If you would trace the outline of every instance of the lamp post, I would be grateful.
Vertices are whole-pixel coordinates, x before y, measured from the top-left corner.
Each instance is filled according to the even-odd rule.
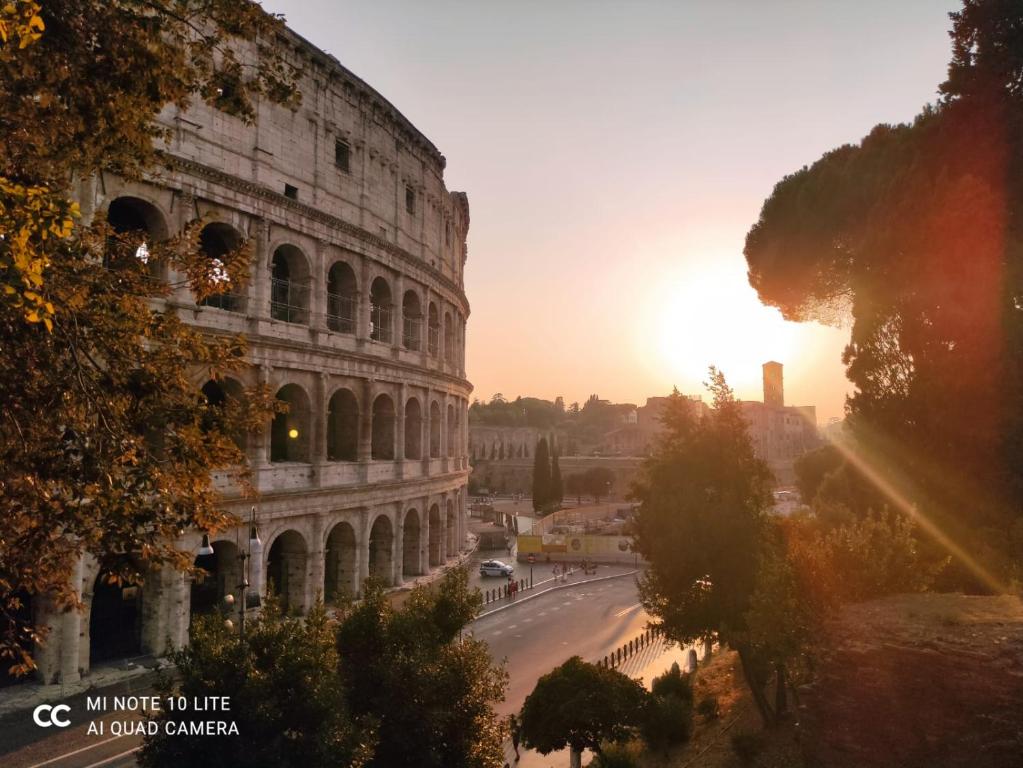
[[[242,641],[245,637],[245,618],[247,609],[260,607],[261,602],[260,598],[262,570],[257,564],[256,582],[254,586],[254,592],[250,599],[247,593],[250,586],[249,577],[249,571],[246,566],[246,562],[254,558],[260,565],[262,552],[262,545],[255,522],[255,506],[252,506],[250,512],[249,537],[246,551],[238,546],[239,551],[238,558],[240,566],[241,579],[237,587],[239,591],[239,634]],[[233,595],[227,595],[224,602],[230,607],[233,602]],[[236,533],[236,542],[238,538]]]

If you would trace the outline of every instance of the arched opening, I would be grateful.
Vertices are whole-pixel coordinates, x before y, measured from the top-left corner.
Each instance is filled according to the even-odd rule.
[[[220,380],[208,380],[201,390],[205,400],[206,410],[202,417],[200,426],[204,433],[222,428],[225,418],[238,414],[243,405],[244,390],[241,384],[233,379],[227,378]],[[247,436],[244,431],[236,430],[229,432],[231,438],[244,453],[247,447]]]
[[[441,515],[439,505],[433,504],[429,511],[429,562],[430,566],[439,566],[444,563],[445,555],[443,548],[443,533],[441,525]]]
[[[422,411],[418,399],[413,397],[408,400],[405,407],[404,455],[406,459],[422,459]]]
[[[440,327],[438,310],[435,302],[430,302],[428,309],[428,353],[432,356],[437,357],[439,350],[439,331]]]
[[[222,605],[224,597],[228,594],[234,595],[236,601],[240,600],[240,588],[242,574],[238,548],[233,542],[216,540],[213,544],[214,554],[197,556],[193,564],[201,570],[192,577],[190,607],[191,615],[213,613]]]
[[[327,423],[327,459],[334,461],[356,461],[358,448],[359,412],[358,402],[354,394],[346,389],[340,389],[332,395],[328,404]]]
[[[348,264],[342,261],[333,263],[328,273],[327,288],[327,326],[330,330],[342,333],[353,334],[356,329],[357,283],[354,271]]]
[[[89,622],[90,666],[98,663],[140,655],[142,651],[141,635],[142,621],[142,590],[139,584],[119,582],[111,571],[103,570],[97,576],[93,586]]]
[[[418,294],[412,290],[407,290],[404,295],[402,305],[403,327],[403,346],[407,349],[417,351],[421,349],[421,338],[422,316],[421,304]]]
[[[371,455],[373,460],[393,460],[395,456],[395,409],[392,399],[387,394],[381,394],[374,400],[372,415],[372,436]]]
[[[271,317],[276,320],[300,324],[308,322],[309,297],[309,272],[308,263],[302,252],[294,245],[281,245],[275,250],[271,265]]]
[[[393,539],[393,531],[391,522],[385,515],[381,515],[376,518],[371,529],[369,545],[369,576],[374,578],[389,586],[393,580],[393,565],[392,561]]]
[[[430,458],[440,458],[441,452],[441,414],[439,404],[435,401],[430,404]]]
[[[356,597],[358,590],[357,547],[354,529],[348,522],[339,522],[331,531],[327,540],[325,555],[324,601],[332,604],[345,597]]]
[[[310,409],[308,396],[300,386],[289,383],[277,392],[276,399],[287,406],[287,412],[279,412],[274,415],[271,429],[270,462],[307,462],[309,458],[309,448],[310,438],[309,419]]]
[[[458,551],[457,534],[457,524],[454,503],[450,498],[446,503],[446,519],[445,523],[447,540],[446,545],[446,554],[448,558],[456,555]]]
[[[447,407],[447,436],[446,455],[451,458],[454,454],[454,449],[456,442],[456,425],[455,408],[450,403]]]
[[[215,292],[201,301],[200,305],[236,312],[243,312],[245,308],[245,297],[234,284],[228,271],[225,256],[240,247],[244,241],[242,235],[230,225],[219,222],[214,222],[205,226],[200,234],[200,250],[209,261],[208,282]]]
[[[445,311],[444,318],[444,325],[443,329],[444,335],[444,358],[446,362],[453,363],[455,358],[454,339],[454,331],[451,314]]]
[[[156,279],[165,279],[165,265],[161,263],[151,254],[150,249],[153,243],[165,240],[168,235],[167,225],[161,212],[149,202],[137,197],[123,196],[112,201],[107,212],[107,221],[111,228],[119,237],[109,239],[104,257],[104,265],[109,267],[120,261],[130,258],[145,266],[150,276]]]
[[[267,572],[268,590],[277,595],[285,612],[300,613],[304,610],[304,598],[306,571],[307,549],[305,540],[297,531],[287,530],[276,537],[268,553]]]
[[[392,309],[392,303],[390,287],[385,279],[378,276],[372,283],[370,298],[371,303],[370,324],[370,339],[384,343],[390,343],[392,339],[391,321]]]
[[[402,538],[403,546],[403,552],[402,573],[407,576],[415,576],[422,573],[420,560],[421,550],[421,527],[418,513],[415,509],[411,509],[405,515]]]

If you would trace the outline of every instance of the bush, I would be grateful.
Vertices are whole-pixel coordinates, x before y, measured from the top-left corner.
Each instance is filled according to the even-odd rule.
[[[712,695],[708,695],[699,702],[696,709],[697,713],[707,720],[717,719],[720,715],[720,710],[719,703],[716,697]]]
[[[638,745],[634,743],[609,743],[602,746],[602,750],[590,764],[591,768],[640,768],[641,764]]]
[[[660,697],[676,697],[691,707],[693,700],[692,680],[690,675],[682,673],[677,662],[661,676],[654,678],[651,688],[654,695]]]
[[[763,750],[765,746],[764,736],[758,732],[743,732],[735,734],[731,737],[731,741],[732,749],[744,765],[752,765]]]
[[[690,737],[692,714],[691,703],[675,695],[661,696],[655,694],[649,698],[643,714],[643,719],[640,725],[640,735],[650,751],[666,751],[671,747],[686,742]]]

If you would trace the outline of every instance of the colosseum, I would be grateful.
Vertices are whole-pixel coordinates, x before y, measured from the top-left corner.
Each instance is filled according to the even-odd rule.
[[[246,289],[197,302],[180,275],[164,274],[175,288],[168,302],[188,321],[216,333],[243,333],[249,341],[248,380],[195,383],[209,398],[224,398],[248,385],[265,384],[290,407],[244,446],[259,494],[256,507],[236,496],[226,502],[245,525],[214,536],[202,565],[211,575],[200,582],[170,569],[149,573],[140,585],[111,585],[95,559],[87,557],[77,564],[84,612],[41,611],[51,635],[38,653],[39,677],[46,683],[77,681],[95,665],[164,654],[187,641],[190,616],[214,609],[228,593],[238,593],[246,554],[250,597],[272,587],[289,610],[306,611],[320,595],[356,594],[370,575],[393,586],[441,567],[458,555],[466,540],[467,406],[471,388],[464,370],[465,326],[470,309],[462,286],[469,215],[467,195],[445,189],[443,155],[393,105],[331,57],[289,31],[284,38],[287,54],[302,66],[302,106],[295,110],[263,101],[250,124],[201,102],[184,112],[168,107],[159,118],[173,132],[168,144],[169,169],[145,182],[130,182],[108,175],[82,182],[77,192],[85,220],[103,211],[120,231],[144,230],[154,240],[172,236],[198,217],[206,222],[199,243],[211,260],[250,239],[255,257]],[[190,531],[179,544],[199,555],[203,533]]]

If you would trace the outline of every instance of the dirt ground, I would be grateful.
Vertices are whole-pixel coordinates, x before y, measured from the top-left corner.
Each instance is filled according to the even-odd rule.
[[[801,727],[808,766],[832,768],[934,768],[999,768],[1023,765],[1023,605],[1017,597],[985,597],[950,594],[901,595],[846,607],[827,632],[829,650],[821,661],[815,684],[801,694]]]
[[[1023,768],[1023,602],[1014,597],[984,597],[949,594],[901,595],[848,606],[828,626],[814,684],[799,690],[799,702],[791,722],[773,731],[762,731],[760,719],[744,683],[735,652],[722,651],[697,672],[695,703],[712,694],[719,700],[720,717],[708,720],[694,714],[694,733],[689,743],[667,755],[637,754],[637,765],[654,768],[821,768]],[[762,733],[764,749],[752,763],[742,764],[732,749],[731,738],[736,733]]]

